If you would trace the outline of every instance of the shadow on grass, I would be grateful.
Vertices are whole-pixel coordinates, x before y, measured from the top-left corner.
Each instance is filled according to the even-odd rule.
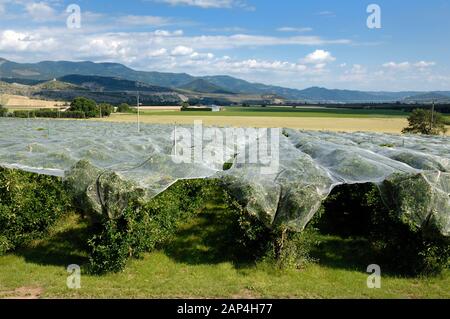
[[[89,237],[89,232],[87,226],[85,227],[77,227],[65,229],[49,235],[45,238],[27,247],[18,250],[15,254],[24,257],[27,262],[34,263],[40,265],[47,265],[62,266],[66,267],[72,264],[83,265],[88,262],[87,244],[87,240]]]
[[[321,242],[318,246],[312,249],[310,256],[319,261],[318,263],[327,267],[361,271],[365,272],[369,264],[377,263],[373,260],[371,260],[372,250],[368,241],[362,238],[346,238],[346,239],[336,236],[322,235]]]
[[[253,263],[237,246],[234,237],[235,232],[233,219],[228,216],[225,209],[218,207],[206,209],[200,214],[181,226],[170,242],[163,247],[165,254],[177,262],[193,265],[204,264],[217,264],[226,262],[230,262],[237,268],[243,268]]]

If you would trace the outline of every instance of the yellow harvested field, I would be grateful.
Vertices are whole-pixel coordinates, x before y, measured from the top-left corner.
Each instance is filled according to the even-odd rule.
[[[35,99],[31,99],[27,97],[23,96],[13,95],[1,95],[1,99],[7,108],[13,109],[30,108],[50,108],[61,107],[67,102],[59,101],[51,101]]]
[[[302,117],[257,117],[209,116],[189,116],[163,115],[153,116],[145,115],[140,117],[142,123],[163,124],[192,124],[197,120],[201,120],[204,125],[211,126],[257,127],[278,127],[298,129],[355,132],[360,131],[394,133],[400,133],[403,128],[407,126],[407,120],[404,118],[346,118]],[[134,114],[115,114],[110,117],[102,120],[112,122],[136,122],[137,118]]]

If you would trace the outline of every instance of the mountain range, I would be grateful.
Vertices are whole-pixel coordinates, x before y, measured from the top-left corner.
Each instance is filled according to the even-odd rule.
[[[341,90],[313,87],[302,90],[250,82],[229,76],[209,76],[197,77],[184,73],[169,73],[138,71],[117,63],[96,63],[87,61],[81,62],[57,61],[45,61],[37,63],[17,63],[0,58],[0,80],[4,82],[34,85],[51,80],[56,79],[60,82],[69,83],[78,87],[92,91],[143,91],[151,93],[164,92],[178,92],[182,94],[187,93],[227,95],[231,96],[235,94],[268,96],[272,95],[280,99],[292,101],[346,103],[352,103],[363,102],[367,103],[394,102],[398,101],[411,103],[418,102],[428,102],[432,100],[442,103],[450,102],[450,91],[430,92],[374,92],[350,90]]]

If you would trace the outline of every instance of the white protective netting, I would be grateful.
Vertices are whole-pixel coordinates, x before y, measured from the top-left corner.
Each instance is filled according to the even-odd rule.
[[[141,131],[137,133],[136,124],[110,123],[87,121],[0,119],[0,165],[49,175],[66,176],[71,174],[71,168],[81,160],[86,160],[98,169],[86,175],[116,176],[145,190],[145,196],[151,198],[164,191],[177,180],[199,178],[219,178],[246,209],[270,226],[283,225],[300,232],[311,219],[334,187],[341,184],[372,183],[379,186],[386,204],[398,213],[399,219],[417,228],[428,226],[445,236],[450,236],[450,145],[448,137],[405,136],[369,133],[350,133],[310,132],[287,129],[279,136],[279,164],[274,171],[263,172],[268,163],[249,163],[249,159],[268,136],[254,134],[246,135],[243,129],[237,130],[231,137],[226,128],[217,128],[209,132],[203,147],[200,151],[194,142],[189,146],[192,150],[192,163],[180,163],[173,157],[174,137],[186,130],[196,137],[195,128],[187,126],[176,128],[172,125],[141,125]],[[216,156],[205,156],[199,161],[193,159],[198,152],[212,154]],[[231,138],[236,145],[225,148],[222,141]],[[231,169],[224,171],[223,164],[231,161],[235,162]],[[83,190],[91,182],[80,181]]]

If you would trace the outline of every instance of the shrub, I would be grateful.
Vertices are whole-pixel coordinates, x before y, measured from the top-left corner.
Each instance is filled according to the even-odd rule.
[[[13,116],[17,118],[34,118],[35,116],[35,112],[33,111],[17,110],[13,112]]]
[[[132,198],[119,218],[112,219],[104,214],[95,226],[97,230],[94,236],[89,240],[91,272],[98,274],[121,271],[125,266],[128,258],[138,258],[145,252],[150,251],[170,239],[182,221],[199,211],[206,199],[214,181],[200,180],[192,180],[188,181],[180,181],[163,193],[148,202],[143,202],[138,198]]]
[[[44,109],[42,110],[34,111],[34,113],[35,117],[42,118],[76,118],[81,119],[85,118],[85,116],[84,112],[80,111],[67,111],[63,112],[52,110],[48,110]]]
[[[112,105],[105,103],[101,103],[103,104],[99,104],[98,109],[99,107],[99,111],[102,117],[106,117],[110,116],[114,109]]]
[[[445,119],[441,113],[435,112],[432,113],[431,111],[422,109],[415,109],[412,113],[408,118],[409,126],[401,131],[404,133],[415,133],[429,135],[435,135],[444,134],[448,131],[445,126]]]
[[[0,106],[0,117],[6,117],[8,113],[8,110],[1,105]]]
[[[5,169],[0,167],[0,254],[14,250],[29,243],[30,241],[42,237],[66,210],[68,206],[67,196],[63,190],[60,178],[41,175],[15,170]]]
[[[99,114],[99,109],[95,101],[82,97],[76,97],[71,103],[69,111],[74,111],[83,112],[87,118],[89,118],[98,117],[100,113]]]
[[[117,112],[122,113],[128,113],[132,112],[132,110],[131,106],[125,103],[120,104],[117,108]]]
[[[336,188],[324,203],[323,208],[323,214],[317,216],[317,227],[323,232],[344,237],[361,237],[368,240],[372,249],[369,253],[372,260],[376,259],[389,270],[404,275],[434,275],[439,273],[448,266],[448,262],[450,255],[450,239],[437,235],[439,232],[424,228],[419,229],[403,223],[396,212],[387,208],[382,199],[378,187],[370,184],[357,184],[340,186]]]
[[[316,230],[313,225],[309,225],[304,231],[299,233],[284,229],[277,228],[273,229],[268,227],[259,219],[255,216],[250,214],[242,208],[240,204],[225,192],[226,200],[236,222],[233,232],[236,240],[236,250],[244,252],[246,256],[239,256],[251,261],[255,261],[259,260],[264,261],[273,266],[282,269],[302,268],[314,260],[310,256],[311,249],[318,245],[317,234]]]

